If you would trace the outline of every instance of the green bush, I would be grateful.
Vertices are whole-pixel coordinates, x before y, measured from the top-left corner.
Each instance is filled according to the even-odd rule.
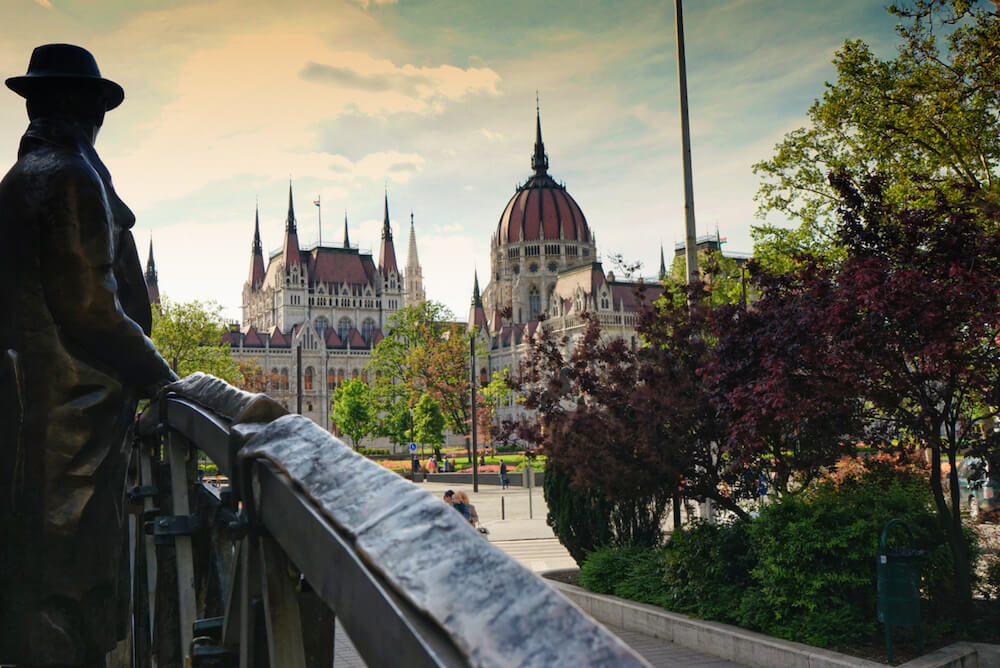
[[[612,538],[608,517],[610,513],[610,505],[601,493],[591,490],[580,492],[570,487],[569,478],[550,465],[546,470],[543,479],[543,493],[548,509],[547,522],[560,542],[579,565],[583,565],[589,552],[593,552],[601,546],[611,545]]]
[[[743,594],[751,587],[751,571],[755,562],[749,539],[748,523],[744,521],[725,522],[716,524],[698,521],[672,534],[665,552],[663,606],[671,610],[727,623],[740,623],[739,609]]]
[[[366,456],[372,457],[377,456],[386,456],[390,455],[389,450],[385,449],[365,448],[359,448],[358,450],[359,454]]]
[[[949,553],[931,505],[931,497],[924,479],[901,472],[894,476],[876,474],[848,479],[838,484],[827,480],[801,496],[788,498],[765,508],[758,519],[749,524],[749,536],[756,563],[752,570],[752,585],[744,594],[739,611],[740,623],[774,636],[821,646],[852,644],[876,637],[880,628],[876,623],[876,557],[881,530],[891,518],[903,519],[913,531],[917,547],[928,551],[922,574],[925,595],[934,603],[926,610],[937,613],[930,618],[929,636],[937,636],[951,615],[940,613],[954,610],[953,570]]]
[[[961,601],[954,587],[954,570],[950,551],[937,521],[925,477],[917,470],[862,469],[818,484],[808,490],[764,507],[757,519],[713,524],[697,522],[673,533],[665,547],[614,546],[615,536],[609,536],[607,546],[588,553],[581,569],[580,584],[593,591],[658,605],[670,610],[758,630],[770,635],[819,646],[842,646],[881,640],[882,627],[876,622],[876,557],[881,530],[893,518],[903,519],[912,530],[916,546],[926,552],[922,567],[922,630],[929,643],[946,636],[961,635]],[[964,534],[972,561],[978,557],[973,532]],[[895,530],[890,534],[890,547],[902,545],[906,533]],[[1000,584],[1000,566],[992,566],[986,577]]]
[[[663,549],[658,547],[638,546],[608,546],[589,554],[581,567],[580,576],[580,584],[585,588],[596,593],[611,594],[634,601],[662,606],[664,594],[663,575]]]

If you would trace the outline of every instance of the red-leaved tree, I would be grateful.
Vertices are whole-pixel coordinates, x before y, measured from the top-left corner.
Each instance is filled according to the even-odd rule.
[[[860,440],[886,445],[904,438],[930,450],[930,488],[953,555],[957,590],[971,599],[969,560],[961,526],[959,488],[954,477],[956,457],[965,450],[991,456],[997,452],[997,436],[990,426],[1000,404],[1000,346],[996,345],[1000,310],[1000,235],[996,211],[937,198],[930,208],[900,211],[885,204],[881,178],[869,177],[859,191],[848,178],[833,175],[830,181],[843,197],[839,235],[848,255],[840,266],[824,270],[806,261],[792,278],[757,277],[760,298],[748,312],[729,314],[730,337],[721,345],[711,371],[723,401],[734,412],[733,447],[774,441],[773,454],[796,453],[794,446],[812,439],[819,451],[832,455],[844,442]],[[942,484],[942,458],[951,464],[950,496]]]

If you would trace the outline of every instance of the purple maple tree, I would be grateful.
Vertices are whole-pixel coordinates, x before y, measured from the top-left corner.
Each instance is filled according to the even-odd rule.
[[[1000,347],[997,342],[1000,302],[1000,233],[996,211],[929,194],[926,208],[901,210],[886,203],[881,178],[869,177],[859,189],[845,176],[831,175],[831,183],[844,197],[838,234],[848,256],[839,266],[824,268],[806,261],[792,277],[755,276],[760,299],[744,313],[731,312],[718,331],[724,339],[709,370],[721,401],[732,409],[735,422],[728,441],[736,451],[772,441],[771,455],[798,454],[795,445],[814,441],[814,455],[825,456],[860,440],[889,446],[909,441],[929,451],[931,467],[929,485],[954,559],[957,590],[971,599],[971,578],[966,544],[962,536],[959,489],[955,476],[957,455],[964,452],[996,456],[998,439],[992,425],[1000,402]],[[949,492],[942,483],[942,459],[951,465]]]

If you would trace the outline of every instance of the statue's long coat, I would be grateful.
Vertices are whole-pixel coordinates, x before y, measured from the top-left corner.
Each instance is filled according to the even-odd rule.
[[[134,216],[114,192],[109,175],[88,138],[71,122],[35,119],[22,139],[17,161],[0,185],[0,533],[0,662],[19,661],[36,665],[81,663],[114,646],[122,628],[121,601],[128,580],[123,581],[124,478],[129,445],[123,441],[133,418],[138,390],[169,379],[170,370],[149,339],[150,307],[132,233]]]

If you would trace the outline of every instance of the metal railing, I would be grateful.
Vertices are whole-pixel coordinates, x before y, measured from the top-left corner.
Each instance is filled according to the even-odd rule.
[[[223,666],[291,668],[333,665],[334,615],[363,660],[370,666],[460,666],[647,665],[638,655],[525,568],[487,542],[453,510],[409,481],[362,457],[303,416],[289,414],[267,396],[244,393],[211,376],[196,374],[180,381],[145,411],[139,421],[133,502],[133,666]],[[230,484],[218,490],[198,480],[197,461],[200,451],[214,463]]]

